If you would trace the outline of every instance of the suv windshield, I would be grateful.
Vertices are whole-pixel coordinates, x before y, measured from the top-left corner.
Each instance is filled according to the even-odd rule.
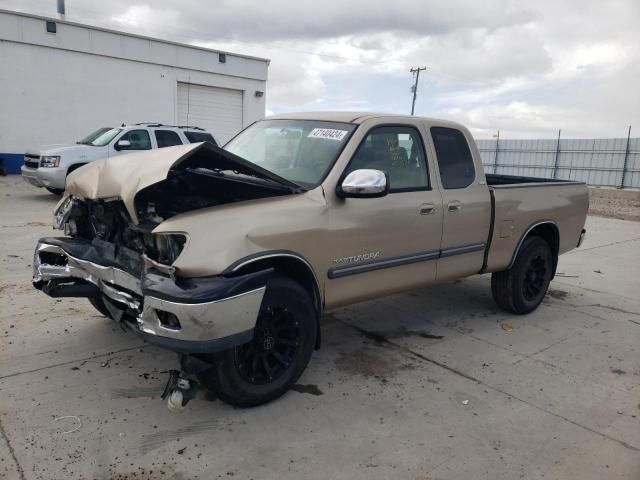
[[[108,144],[115,136],[119,134],[123,130],[120,128],[112,128],[103,132],[96,137],[92,140],[86,143],[87,145],[98,146],[103,146]]]
[[[308,188],[317,186],[324,178],[357,125],[345,123],[302,120],[264,120],[254,124],[243,131],[225,145],[224,149],[288,180]]]
[[[91,145],[91,141],[92,142],[101,135],[106,132],[112,129],[112,127],[102,127],[85,137],[81,140],[75,143],[80,144]]]

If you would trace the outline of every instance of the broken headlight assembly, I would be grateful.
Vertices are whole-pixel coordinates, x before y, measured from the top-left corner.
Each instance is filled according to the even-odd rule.
[[[69,195],[63,198],[56,206],[54,210],[53,217],[53,228],[55,229],[64,230],[66,224],[68,220],[74,205],[74,201],[73,197]]]
[[[187,240],[186,234],[182,233],[155,233],[153,236],[153,246],[152,251],[146,251],[147,255],[151,260],[164,265],[172,265],[177,259],[180,254],[183,250]]]

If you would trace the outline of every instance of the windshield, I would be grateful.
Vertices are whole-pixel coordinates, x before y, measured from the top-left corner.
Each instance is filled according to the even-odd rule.
[[[95,140],[97,138],[104,133],[112,129],[112,127],[102,127],[85,137],[81,140],[75,143],[79,144],[90,145],[91,145],[91,142]]]
[[[115,136],[119,134],[123,130],[120,128],[110,128],[96,136],[94,139],[90,140],[85,144],[93,146],[103,146],[108,144]]]
[[[357,125],[345,123],[301,120],[264,120],[254,124],[243,131],[225,145],[224,149],[288,180],[308,188],[317,186],[324,178]]]

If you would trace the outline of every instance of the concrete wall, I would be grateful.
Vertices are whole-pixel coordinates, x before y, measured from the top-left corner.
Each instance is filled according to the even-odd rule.
[[[219,52],[56,20],[57,34],[46,33],[46,18],[0,11],[0,154],[10,172],[15,172],[26,148],[50,144],[75,142],[96,128],[124,123],[155,122],[173,124],[177,123],[177,83],[182,82],[240,90],[243,94],[243,127],[265,116],[265,96],[256,97],[254,92],[266,90],[268,60],[227,53],[225,64],[219,61]]]

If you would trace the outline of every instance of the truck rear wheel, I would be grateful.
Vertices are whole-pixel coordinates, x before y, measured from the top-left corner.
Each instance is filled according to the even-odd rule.
[[[493,298],[497,305],[503,309],[516,314],[526,314],[535,310],[542,301],[548,289],[551,280],[554,261],[550,246],[543,238],[533,236],[524,240],[512,267],[508,270],[492,274],[491,284]]]
[[[317,313],[310,295],[301,285],[287,277],[275,276],[268,283],[256,324],[253,341],[222,353],[216,360],[212,368],[201,374],[200,380],[222,400],[237,407],[251,407],[266,403],[283,395],[299,378],[309,362],[316,341],[317,323]]]

